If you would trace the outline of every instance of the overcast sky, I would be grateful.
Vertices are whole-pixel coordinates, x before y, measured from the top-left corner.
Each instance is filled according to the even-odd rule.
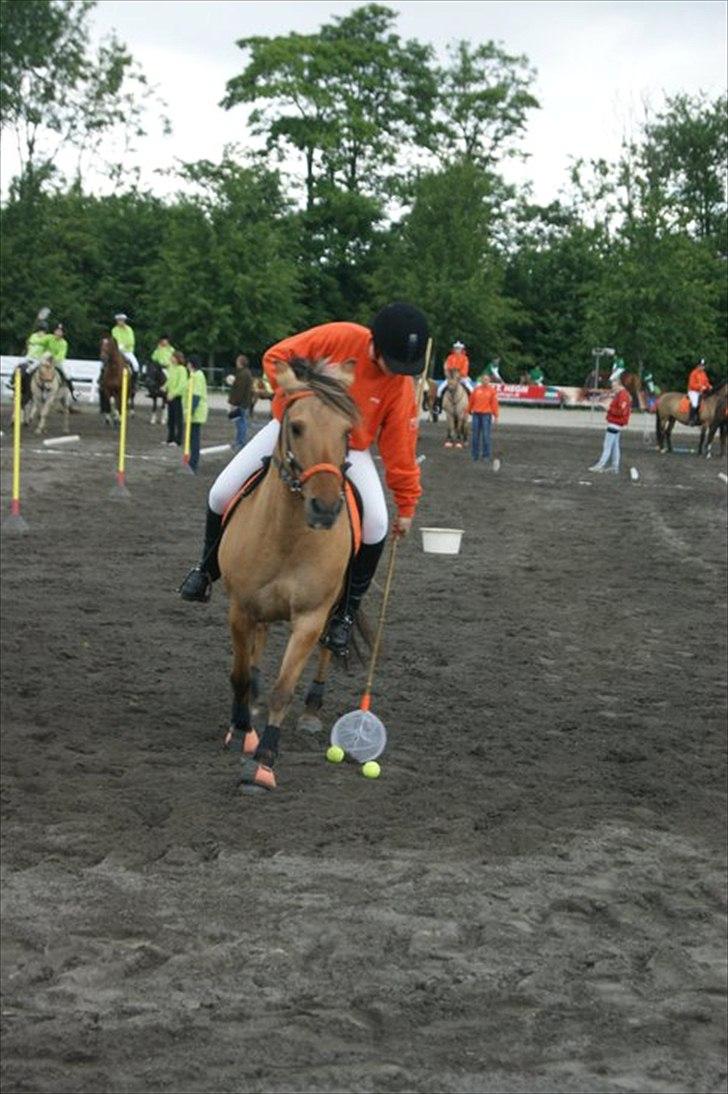
[[[728,8],[724,0],[484,0],[405,0],[387,5],[398,13],[397,29],[401,37],[432,43],[443,60],[448,42],[463,39],[475,45],[493,39],[512,53],[525,54],[538,73],[534,89],[542,108],[531,113],[524,149],[531,155],[526,167],[507,167],[511,181],[532,180],[536,200],[551,201],[565,182],[569,158],[617,157],[623,132],[639,122],[645,97],[657,109],[667,94],[704,92],[712,98],[724,93],[728,79],[726,49]],[[136,57],[167,104],[174,135],[144,143],[145,179],[161,193],[168,192],[172,183],[154,179],[153,168],[169,168],[176,159],[219,158],[225,142],[247,143],[245,106],[225,112],[218,106],[227,80],[242,70],[245,56],[235,45],[236,38],[253,35],[269,36],[314,31],[333,16],[345,14],[362,3],[305,0],[100,0],[91,19],[100,36],[114,29]]]

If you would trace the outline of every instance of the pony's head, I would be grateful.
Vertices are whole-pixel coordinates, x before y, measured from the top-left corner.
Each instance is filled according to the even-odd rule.
[[[50,352],[45,352],[40,359],[38,367],[38,377],[41,382],[47,384],[53,381],[56,375],[55,364],[53,356]]]
[[[354,363],[348,361],[336,366],[330,366],[324,361],[313,362],[301,359],[276,364],[277,382],[285,397],[277,463],[282,480],[304,499],[306,520],[310,528],[332,528],[340,513],[343,503],[343,484],[350,433],[359,420],[357,408],[346,389],[353,379]]]

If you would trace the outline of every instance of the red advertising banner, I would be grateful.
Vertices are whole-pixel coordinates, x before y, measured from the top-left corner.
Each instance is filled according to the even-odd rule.
[[[544,406],[560,406],[564,398],[558,388],[534,384],[529,385],[500,383],[493,384],[497,391],[499,402],[505,404],[511,403]]]

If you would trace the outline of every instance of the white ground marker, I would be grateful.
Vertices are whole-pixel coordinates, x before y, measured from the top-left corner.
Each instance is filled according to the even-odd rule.
[[[43,441],[44,446],[48,447],[81,441],[80,435],[71,435],[45,439]]]
[[[635,482],[639,481],[640,476],[637,468],[633,466],[634,467],[630,467],[630,477],[631,481]]]
[[[727,475],[723,472],[719,472],[718,475],[719,478],[726,483],[728,483],[728,475]]]
[[[230,451],[231,446],[228,444],[223,445],[213,446],[200,449],[200,455],[208,455],[228,451]]]

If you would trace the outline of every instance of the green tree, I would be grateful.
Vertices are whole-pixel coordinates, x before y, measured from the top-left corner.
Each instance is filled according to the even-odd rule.
[[[89,38],[89,16],[95,0],[2,0],[0,7],[0,41],[3,61],[0,67],[0,122],[4,132],[13,133],[21,164],[19,185],[32,194],[54,174],[59,149],[73,147],[80,158],[92,154],[104,156],[109,132],[123,133],[127,144],[144,133],[143,118],[151,93],[145,77],[123,44],[113,34],[93,55]]]
[[[179,199],[170,213],[156,260],[147,268],[144,308],[157,332],[168,329],[182,349],[206,354],[211,367],[219,354],[230,355],[243,348],[256,354],[294,329],[303,312],[298,297],[299,280],[293,232],[277,174],[260,167],[243,167],[226,160],[217,166],[205,161],[186,166],[183,176],[197,187],[196,194]]]
[[[377,4],[368,4],[323,26],[318,34],[302,36],[296,33],[272,38],[254,37],[238,40],[238,46],[250,54],[246,70],[228,82],[222,105],[228,110],[241,103],[254,103],[249,120],[254,133],[265,137],[268,150],[295,151],[304,157],[307,208],[311,209],[316,199],[316,186],[319,181],[353,192],[378,193],[388,175],[402,170],[402,151],[427,131],[435,93],[431,48],[414,41],[403,42],[392,28],[397,14]]]
[[[539,104],[529,89],[536,75],[525,56],[510,55],[492,41],[474,47],[464,40],[449,46],[450,64],[438,73],[436,148],[439,161],[444,165],[460,157],[486,168],[493,168],[502,158],[520,154],[517,143],[525,131],[528,111],[538,108]]]
[[[511,331],[519,315],[519,305],[503,293],[504,263],[495,241],[502,187],[496,177],[465,161],[439,172],[423,176],[417,183],[413,208],[391,231],[381,247],[379,266],[372,279],[373,293],[380,299],[405,298],[423,308],[429,316],[438,368],[457,337],[466,343],[476,368],[496,353],[502,355],[517,348]]]

